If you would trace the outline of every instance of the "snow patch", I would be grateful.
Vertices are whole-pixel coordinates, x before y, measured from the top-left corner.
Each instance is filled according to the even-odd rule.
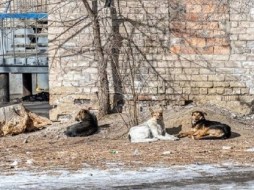
[[[150,167],[137,170],[129,170],[122,168],[104,170],[92,169],[84,169],[75,172],[62,170],[56,171],[38,172],[18,171],[13,174],[7,173],[1,173],[0,178],[0,189],[42,189],[73,189],[82,187],[82,189],[86,189],[99,188],[103,189],[107,188],[131,186],[148,184],[167,183],[173,184],[185,180],[193,180],[206,177],[210,179],[212,177],[228,176],[232,172],[247,172],[254,171],[254,167],[241,167],[235,166],[229,163],[222,165],[197,165],[177,166],[166,168],[157,167],[155,168]],[[228,183],[226,184],[218,184],[216,187],[227,189],[238,187],[236,182]],[[204,184],[185,184],[186,189],[200,189],[204,188]],[[250,180],[244,184],[244,187],[254,187],[254,180]],[[175,189],[178,189],[177,185]]]

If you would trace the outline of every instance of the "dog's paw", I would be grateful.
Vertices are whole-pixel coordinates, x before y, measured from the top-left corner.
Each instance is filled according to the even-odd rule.
[[[201,138],[193,135],[192,134],[191,139],[195,140],[199,140]]]
[[[186,136],[184,133],[180,133],[175,136],[178,138],[182,138]]]
[[[176,136],[171,135],[172,136],[168,137],[170,141],[171,140],[176,141],[180,139]]]

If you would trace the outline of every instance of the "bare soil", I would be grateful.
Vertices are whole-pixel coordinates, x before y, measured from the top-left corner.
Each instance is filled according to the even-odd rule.
[[[113,114],[99,120],[100,132],[90,137],[67,137],[62,133],[70,123],[56,123],[41,130],[35,132],[22,134],[15,136],[9,136],[0,138],[0,171],[25,170],[32,170],[39,171],[55,169],[63,169],[74,170],[89,167],[105,169],[118,167],[135,168],[154,166],[165,166],[195,164],[211,164],[228,162],[243,165],[249,164],[254,165],[254,119],[253,115],[244,116],[236,114],[227,110],[223,110],[213,106],[205,106],[201,107],[195,106],[187,106],[185,107],[171,107],[164,111],[164,119],[167,129],[170,134],[176,134],[181,130],[187,130],[190,126],[190,120],[191,112],[195,110],[201,110],[207,112],[207,119],[214,120],[226,123],[231,126],[233,133],[231,138],[224,140],[201,140],[197,141],[187,138],[180,139],[179,141],[161,141],[149,143],[138,143],[134,144],[130,143],[127,137],[128,128],[126,124],[128,121],[128,115]],[[149,113],[143,113],[142,121],[149,117]]]

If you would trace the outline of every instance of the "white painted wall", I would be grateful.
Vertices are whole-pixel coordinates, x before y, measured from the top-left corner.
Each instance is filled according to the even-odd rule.
[[[23,83],[22,74],[14,74],[10,73],[9,76],[10,93],[10,100],[12,100],[16,98],[21,98],[23,95]]]
[[[36,93],[42,92],[37,90],[48,91],[49,87],[48,76],[48,74],[33,74],[32,77],[32,89],[33,87],[32,92],[34,94],[38,94]]]

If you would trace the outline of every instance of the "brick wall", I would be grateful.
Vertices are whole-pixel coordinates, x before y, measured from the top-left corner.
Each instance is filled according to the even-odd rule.
[[[222,0],[186,0],[178,1],[156,0],[152,1],[148,0],[119,0],[120,6],[116,5],[118,13],[118,18],[125,19],[125,22],[119,23],[119,32],[121,36],[118,46],[120,46],[119,64],[120,68],[119,73],[122,78],[126,100],[132,100],[133,94],[133,85],[140,101],[154,101],[166,105],[172,102],[179,103],[190,101],[215,104],[242,113],[250,113],[251,103],[254,99],[254,4],[248,0],[241,1],[234,0],[230,1]],[[81,1],[71,2],[66,6],[60,1],[50,7],[49,25],[50,53],[50,90],[51,98],[50,103],[56,107],[51,112],[51,119],[65,118],[72,115],[80,104],[97,108],[97,94],[98,90],[97,79],[97,66],[96,57],[94,53],[92,28],[89,19],[86,19],[86,13]],[[112,25],[110,18],[110,8],[101,8],[99,14],[103,44],[107,47],[107,39],[111,37]],[[114,94],[111,69],[109,64],[110,93]],[[113,22],[113,26],[118,25]]]

